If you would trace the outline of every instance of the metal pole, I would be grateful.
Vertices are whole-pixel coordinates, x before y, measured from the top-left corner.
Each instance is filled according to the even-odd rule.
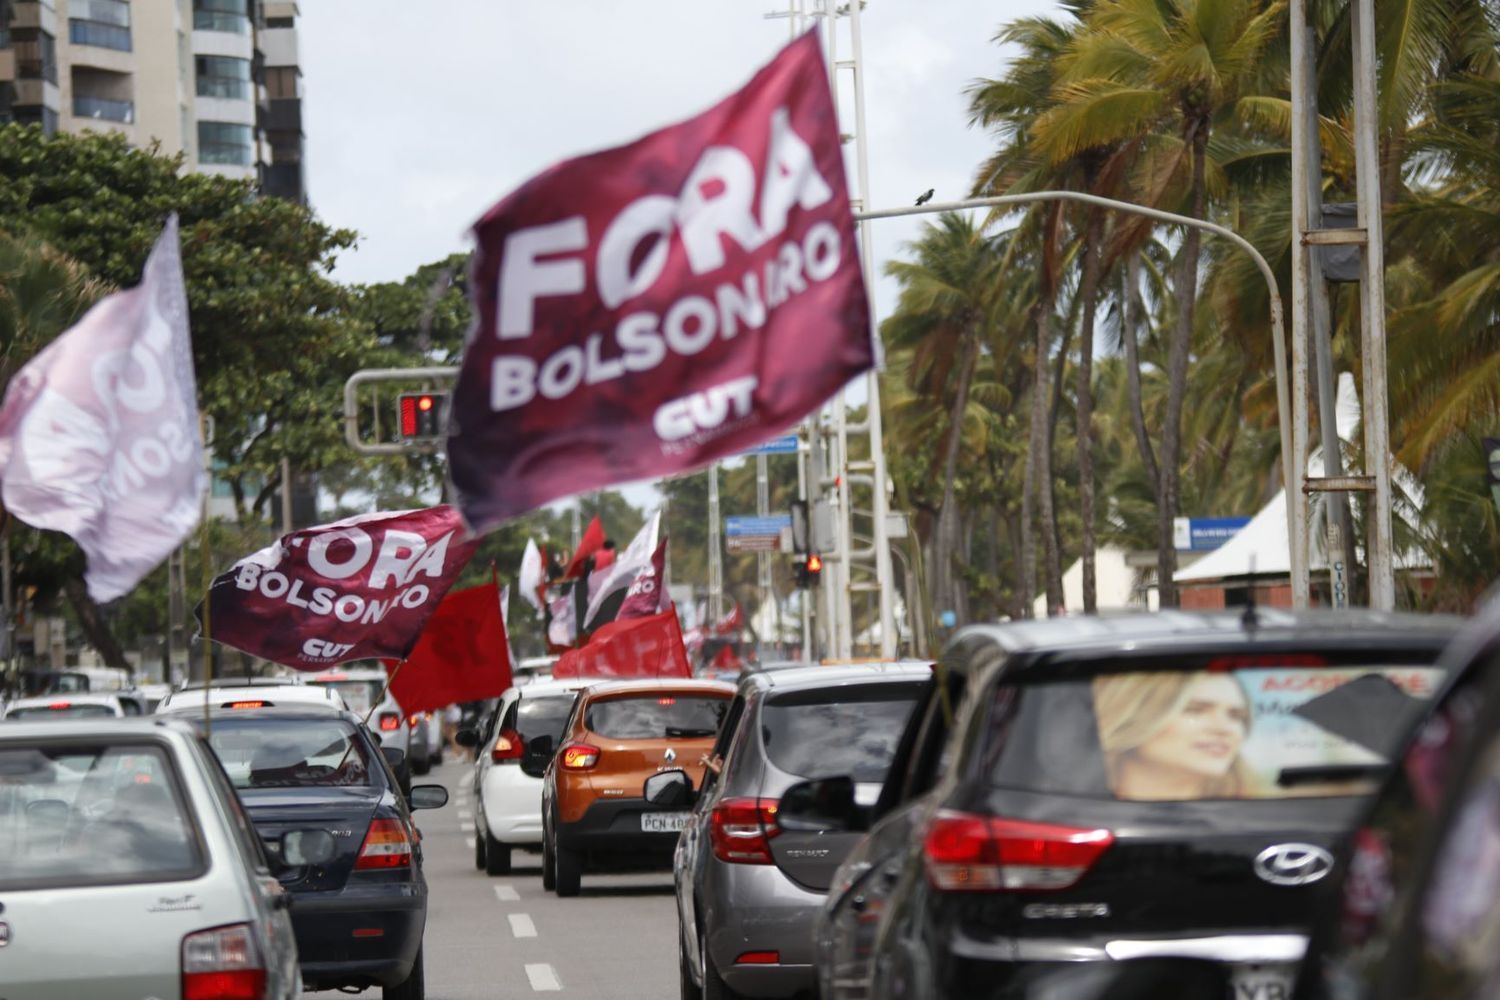
[[[284,534],[290,534],[293,530],[292,498],[291,493],[292,486],[291,469],[289,458],[283,457],[280,466],[282,483],[281,484],[281,508],[282,530]]]
[[[722,619],[722,550],[720,534],[720,508],[718,484],[718,463],[713,463],[708,470],[709,484],[708,503],[709,509],[708,542],[709,549],[708,556],[709,582],[708,611],[709,622],[714,625]]]
[[[764,517],[769,516],[769,494],[767,458],[766,454],[758,454],[756,460],[757,516]],[[772,589],[771,570],[771,553],[766,551],[757,552],[758,572],[758,585],[761,592],[762,607],[766,601],[774,601],[775,597]]]
[[[805,588],[799,591],[799,603],[801,634],[802,658],[809,660],[813,659],[811,621],[811,592]],[[798,497],[805,505],[808,499],[807,446],[800,438],[803,434],[799,434],[797,458]],[[812,534],[812,513],[810,507],[806,507],[808,520],[806,531],[809,542]],[[808,426],[805,422],[800,431],[812,440],[812,432],[806,430]]]
[[[13,683],[12,666],[15,655],[16,632],[15,625],[9,516],[0,515],[0,595],[3,599],[3,619],[0,623],[0,630],[3,630],[4,656],[0,663],[4,676],[0,689]]]
[[[1316,121],[1309,123],[1309,105],[1312,83],[1307,77],[1308,63],[1305,0],[1290,0],[1291,91],[1292,95],[1292,214],[1293,218],[1292,347],[1292,439],[1289,465],[1283,477],[1289,518],[1290,580],[1294,608],[1306,608],[1310,602],[1308,513],[1309,498],[1302,488],[1308,453],[1308,340],[1310,264],[1311,250],[1302,237],[1312,224],[1309,214],[1309,186],[1315,183],[1308,142],[1309,128],[1316,128]]]
[[[1357,225],[1366,232],[1363,256],[1364,274],[1360,289],[1363,376],[1362,421],[1364,427],[1366,472],[1374,478],[1375,494],[1367,531],[1370,607],[1379,610],[1393,610],[1395,605],[1388,414],[1384,284],[1383,213],[1377,136],[1378,120],[1375,29],[1372,0],[1356,0],[1351,4],[1354,81],[1354,132],[1357,180]]]

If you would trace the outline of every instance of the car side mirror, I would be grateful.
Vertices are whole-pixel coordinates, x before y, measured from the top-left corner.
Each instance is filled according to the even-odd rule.
[[[863,832],[869,827],[869,814],[855,801],[855,783],[849,775],[802,782],[790,787],[782,794],[777,814],[777,825],[783,830],[801,832]]]
[[[481,741],[480,733],[476,729],[468,728],[458,730],[454,736],[455,742],[460,746],[470,749],[478,747]]]
[[[685,770],[672,769],[659,772],[646,779],[643,785],[643,797],[648,803],[665,808],[681,808],[691,804],[694,798],[694,792],[691,779]]]
[[[299,867],[324,864],[333,859],[336,851],[336,843],[332,834],[327,829],[302,829],[286,832],[281,839],[281,860],[287,867]]]
[[[522,772],[531,777],[542,778],[555,752],[555,740],[552,736],[543,734],[535,737],[525,742],[520,764]]]
[[[445,786],[433,784],[413,785],[408,796],[410,810],[435,809],[445,806],[449,800],[449,794]]]

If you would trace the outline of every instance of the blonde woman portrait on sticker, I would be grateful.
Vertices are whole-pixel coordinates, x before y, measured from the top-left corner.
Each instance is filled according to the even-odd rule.
[[[1226,673],[1160,671],[1099,676],[1092,681],[1094,707],[1111,790],[1120,799],[1173,801],[1255,797],[1257,783],[1240,754],[1253,722],[1250,699],[1238,680]]]

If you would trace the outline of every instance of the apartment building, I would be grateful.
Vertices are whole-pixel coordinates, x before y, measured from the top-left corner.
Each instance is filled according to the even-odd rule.
[[[186,169],[257,181],[267,193],[305,202],[301,88],[296,31],[298,5],[290,0],[0,0],[0,121],[37,122],[48,132],[116,131],[142,148],[156,141],[164,153],[184,153]]]

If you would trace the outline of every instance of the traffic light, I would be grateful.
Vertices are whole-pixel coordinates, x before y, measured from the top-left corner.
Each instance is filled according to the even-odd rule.
[[[818,553],[810,553],[803,557],[799,557],[795,565],[796,585],[800,588],[810,588],[819,585],[822,566],[822,559]]]
[[[403,393],[398,396],[398,434],[400,439],[406,441],[436,440],[443,436],[442,415],[447,395],[443,393]]]

